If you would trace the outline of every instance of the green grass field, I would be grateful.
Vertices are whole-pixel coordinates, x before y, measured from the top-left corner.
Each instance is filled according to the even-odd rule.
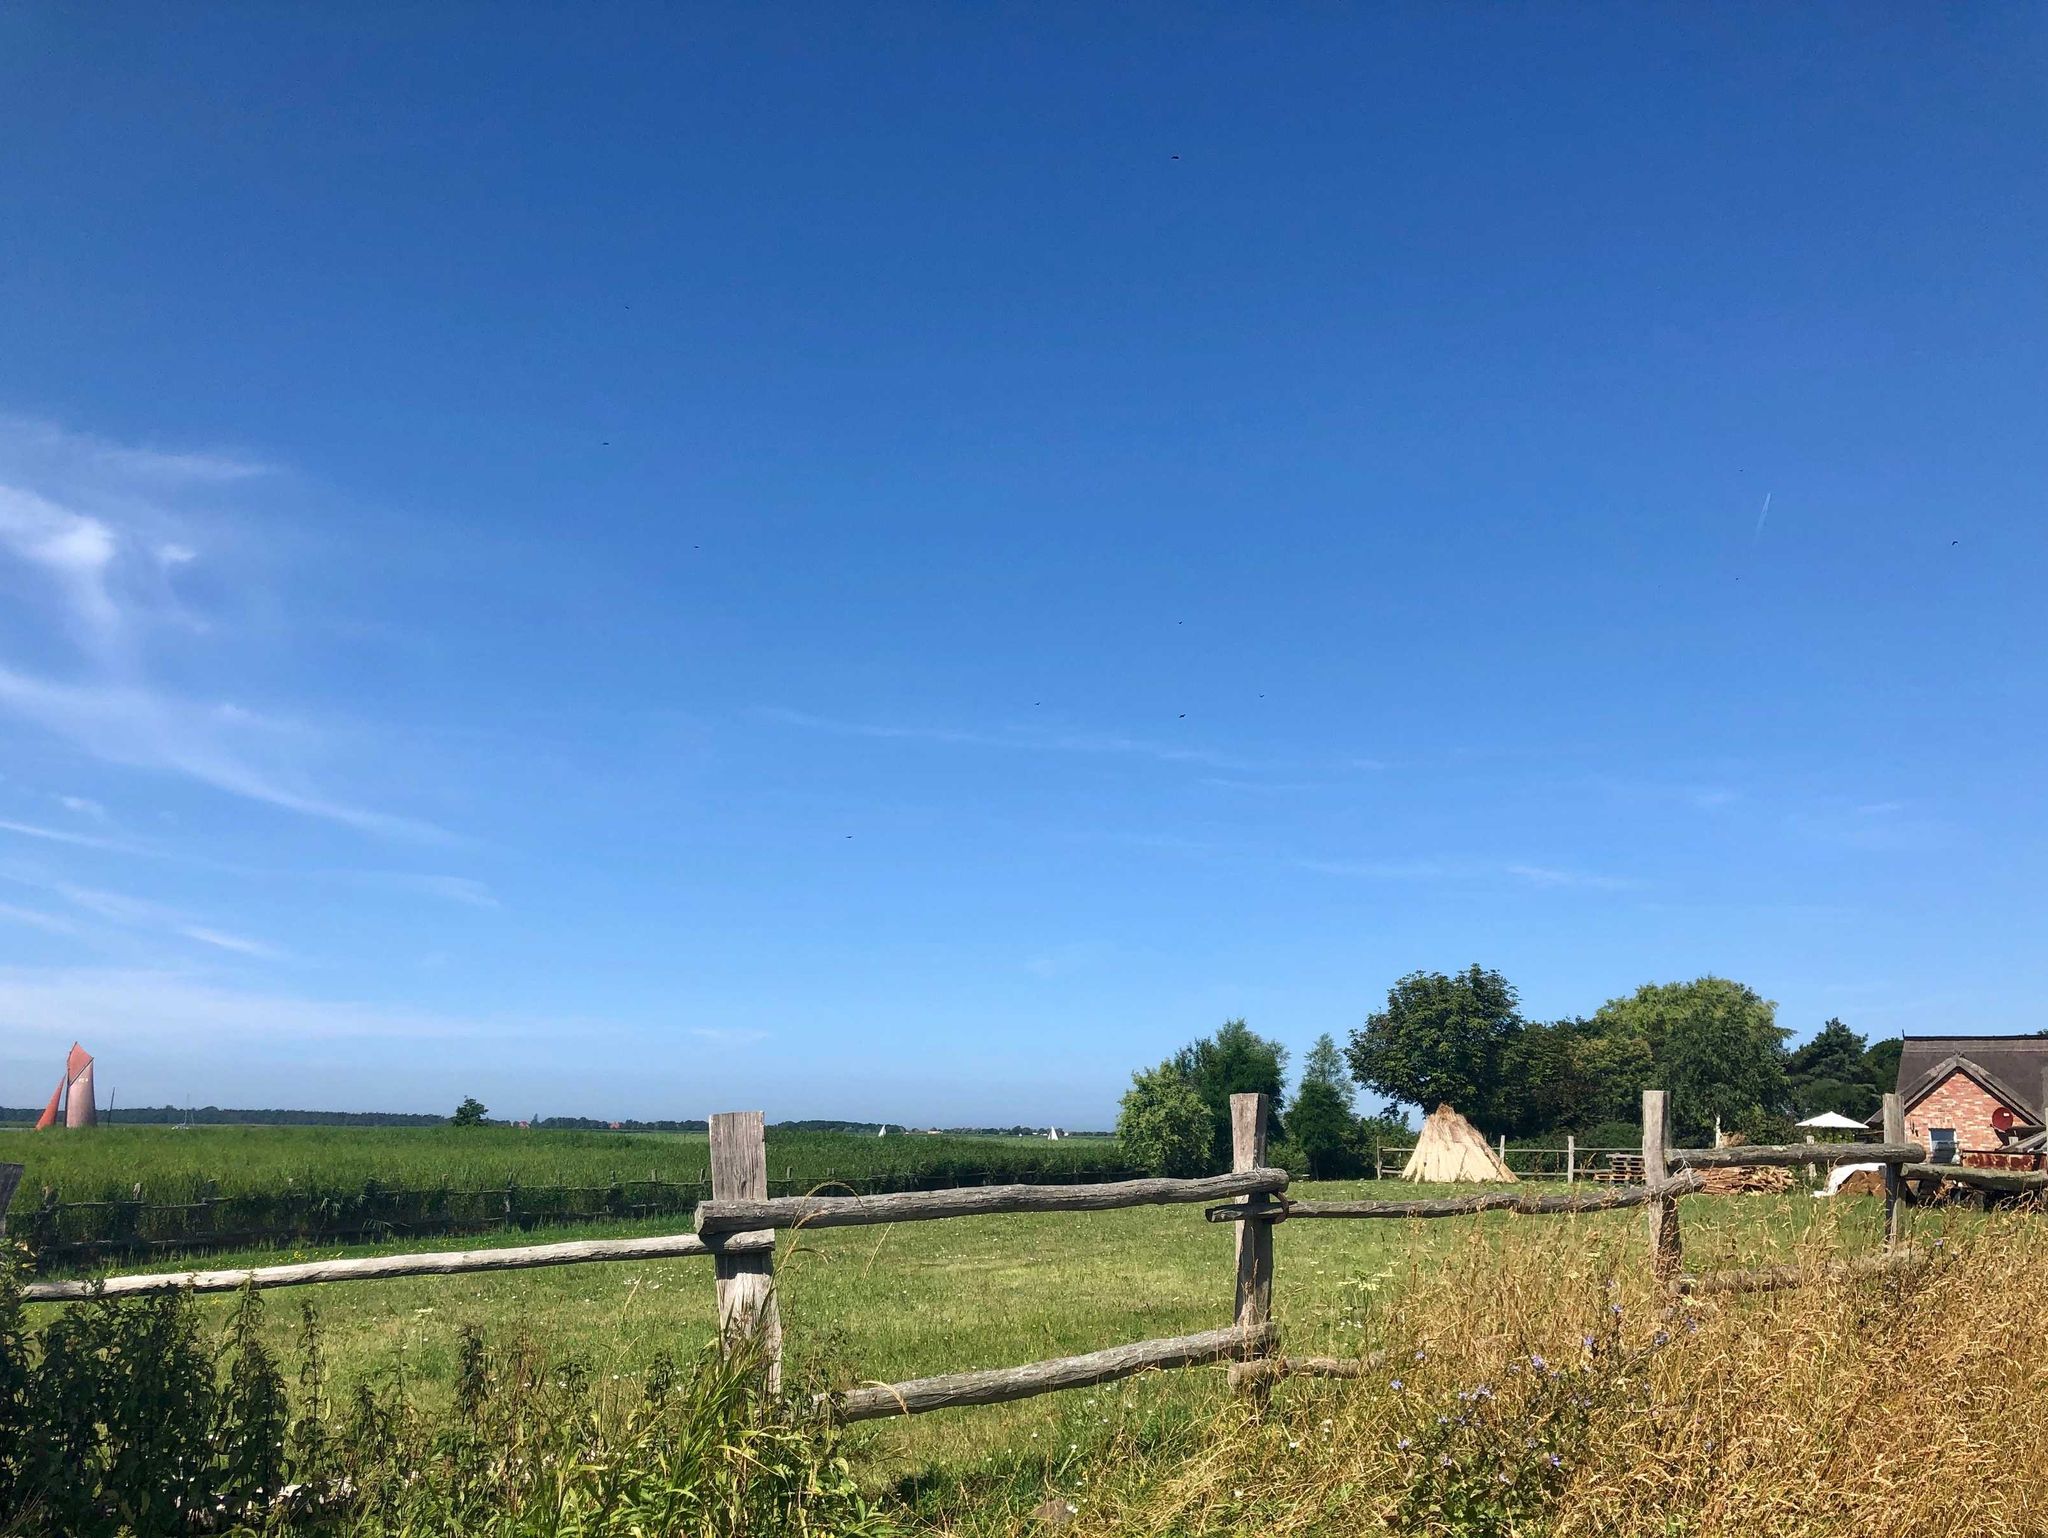
[[[1232,1227],[1204,1222],[1199,1207],[1175,1206],[1098,1213],[990,1217],[790,1236],[778,1267],[791,1375],[835,1386],[1013,1364],[1225,1324],[1231,1311]],[[474,1324],[495,1340],[524,1335],[602,1375],[637,1376],[660,1351],[686,1355],[710,1341],[714,1324],[710,1262],[692,1259],[316,1286],[266,1294],[270,1330],[287,1353],[305,1303],[316,1308],[337,1385],[401,1369],[421,1394],[439,1394],[453,1377],[459,1329]],[[1275,1310],[1289,1352],[1355,1354],[1372,1346],[1397,1300],[1423,1287],[1457,1251],[1518,1246],[1537,1227],[1571,1224],[1587,1276],[1630,1262],[1642,1245],[1639,1212],[1525,1220],[1502,1215],[1426,1222],[1295,1222],[1278,1228]],[[854,1433],[863,1476],[879,1482],[911,1476],[967,1479],[976,1468],[1084,1440],[1105,1396],[1084,1392],[871,1425]],[[1859,1198],[1824,1204],[1802,1196],[1691,1199],[1684,1208],[1689,1266],[1757,1263],[1785,1256],[1816,1223],[1842,1227],[1829,1241],[1855,1251],[1874,1243],[1876,1203]],[[1190,1415],[1223,1402],[1221,1370],[1192,1370],[1121,1387],[1113,1397],[1123,1416],[1144,1405]],[[674,1231],[674,1222],[548,1230],[546,1239]],[[335,1249],[208,1258],[207,1267],[376,1251]],[[1317,1196],[1390,1194],[1364,1182],[1297,1186]],[[223,1318],[231,1299],[211,1298],[207,1312]],[[411,1248],[465,1248],[477,1243],[450,1240]]]
[[[405,1189],[480,1189],[502,1186],[510,1175],[522,1185],[600,1185],[616,1180],[694,1181],[704,1177],[709,1159],[705,1135],[521,1130],[506,1127],[360,1128],[278,1126],[219,1127],[105,1126],[84,1135],[0,1129],[0,1161],[23,1164],[22,1200],[48,1185],[70,1202],[125,1198],[139,1182],[146,1201],[190,1201],[211,1183],[224,1196],[276,1192],[289,1184],[303,1190],[359,1190],[367,1180]],[[807,1187],[830,1179],[863,1180],[904,1172],[947,1174],[999,1170],[1023,1177],[1097,1170],[1118,1162],[1114,1141],[903,1135],[881,1138],[771,1130],[767,1137],[771,1179]]]

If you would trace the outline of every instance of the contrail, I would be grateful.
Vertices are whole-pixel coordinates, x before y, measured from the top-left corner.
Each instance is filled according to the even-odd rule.
[[[1755,527],[1753,538],[1753,544],[1759,540],[1769,513],[1772,493],[1766,493]]]

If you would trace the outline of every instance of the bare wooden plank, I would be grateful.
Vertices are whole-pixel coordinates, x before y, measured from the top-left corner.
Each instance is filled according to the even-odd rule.
[[[1661,1280],[1675,1278],[1682,1264],[1681,1240],[1677,1205],[1664,1191],[1671,1178],[1666,1152],[1670,1139],[1670,1109],[1668,1093],[1660,1089],[1642,1091],[1642,1145],[1643,1181],[1651,1196],[1645,1204],[1648,1222],[1647,1227],[1653,1270]]]
[[[264,1289],[310,1284],[525,1269],[585,1263],[665,1259],[773,1249],[772,1235],[735,1235],[729,1240],[708,1242],[693,1234],[618,1240],[583,1241],[471,1251],[395,1254],[238,1269],[154,1273],[92,1279],[31,1281],[21,1287],[25,1302],[74,1302],[98,1295],[113,1297],[186,1290],[201,1293],[237,1291],[246,1286]]]
[[[1673,1177],[1655,1194],[1647,1187],[1611,1187],[1589,1194],[1484,1193],[1472,1196],[1429,1199],[1345,1202],[1292,1201],[1285,1208],[1287,1219],[1436,1219],[1497,1211],[1528,1215],[1565,1215],[1632,1208],[1656,1199],[1669,1199],[1703,1190],[1704,1179],[1691,1171]]]
[[[742,1341],[751,1342],[761,1355],[769,1393],[780,1391],[782,1330],[774,1284],[773,1247],[764,1252],[721,1252],[714,1261],[716,1300],[722,1341],[729,1347]],[[768,1197],[764,1114],[758,1111],[713,1114],[709,1126],[713,1199],[731,1202],[763,1201]],[[730,1231],[758,1231],[773,1228],[773,1223],[749,1223]]]
[[[1118,1380],[1146,1371],[1186,1367],[1235,1357],[1270,1345],[1274,1332],[1271,1323],[1249,1334],[1235,1325],[1192,1335],[1146,1341],[1081,1355],[1008,1368],[968,1371],[888,1385],[868,1386],[820,1396],[838,1420],[851,1421],[924,1413],[939,1409],[996,1403]]]
[[[1993,1192],[2018,1193],[2048,1189],[2048,1172],[1983,1169],[1959,1164],[1909,1163],[1900,1168],[1901,1176],[1909,1180],[1939,1179]]]
[[[1816,1281],[1855,1280],[1890,1274],[1910,1275],[1924,1268],[1928,1258],[1919,1251],[1903,1250],[1891,1254],[1862,1257],[1843,1262],[1831,1262],[1817,1269],[1783,1266],[1711,1273],[1680,1279],[1677,1291],[1690,1295],[1767,1292],[1790,1289]]]
[[[859,1226],[1005,1213],[1095,1211],[1151,1204],[1200,1202],[1283,1191],[1289,1182],[1285,1170],[1255,1169],[1243,1172],[1195,1179],[1152,1178],[1085,1185],[1003,1185],[858,1196],[804,1196],[751,1200],[716,1198],[698,1207],[694,1227],[701,1234],[772,1228]]]
[[[1308,1377],[1361,1379],[1383,1369],[1386,1353],[1376,1351],[1363,1358],[1272,1356],[1232,1363],[1229,1369],[1229,1383],[1234,1390],[1257,1384],[1270,1384],[1289,1377]]]
[[[1884,1248],[1887,1253],[1896,1252],[1901,1241],[1902,1198],[1904,1187],[1900,1165],[1887,1163],[1884,1170]],[[1884,1142],[1890,1144],[1904,1144],[1906,1140],[1902,1100],[1898,1093],[1885,1093],[1881,1101],[1882,1133]]]
[[[1852,1163],[1904,1164],[1924,1160],[1928,1154],[1924,1146],[1902,1140],[1876,1143],[1765,1145],[1738,1145],[1716,1149],[1673,1149],[1666,1154],[1670,1167],[1677,1169],[1701,1169],[1746,1167],[1787,1167],[1808,1164],[1831,1166]]]

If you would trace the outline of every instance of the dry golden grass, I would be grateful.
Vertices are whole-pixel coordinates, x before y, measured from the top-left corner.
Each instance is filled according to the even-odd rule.
[[[1364,1382],[1284,1382],[1263,1419],[1235,1408],[1172,1447],[1114,1449],[1062,1496],[1080,1509],[1060,1530],[1073,1538],[1191,1538],[1219,1534],[1318,1535],[1401,1532],[1608,1538],[1857,1538],[1966,1531],[1983,1538],[2048,1534],[2048,1469],[2039,1428],[2048,1393],[2048,1229],[2039,1213],[1921,1219],[1932,1266],[1912,1281],[1822,1281],[1819,1268],[1843,1249],[1827,1220],[1805,1235],[1798,1259],[1816,1278],[1797,1291],[1672,1303],[1648,1279],[1638,1228],[1558,1222],[1510,1249],[1479,1235],[1387,1290],[1367,1329],[1384,1365]]]

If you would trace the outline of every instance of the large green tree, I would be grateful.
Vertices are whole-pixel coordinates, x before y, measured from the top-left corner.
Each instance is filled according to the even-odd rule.
[[[1211,1111],[1184,1074],[1170,1061],[1155,1068],[1134,1073],[1132,1086],[1122,1098],[1116,1132],[1126,1157],[1155,1174],[1185,1178],[1210,1172],[1213,1159],[1213,1132]]]
[[[1861,1119],[1868,1118],[1877,1107],[1879,1097],[1890,1081],[1880,1082],[1865,1039],[1837,1018],[1830,1018],[1816,1035],[1791,1053],[1787,1063],[1788,1093],[1793,1114],[1803,1117],[1831,1111]]]
[[[1594,1026],[1615,1040],[1615,1049],[1646,1054],[1649,1066],[1648,1084],[1671,1092],[1674,1127],[1682,1141],[1701,1144],[1710,1137],[1717,1117],[1728,1130],[1763,1136],[1788,1108],[1784,1031],[1775,1025],[1775,1005],[1739,982],[1709,975],[1690,982],[1644,985],[1631,995],[1609,1001],[1594,1015]]]
[[[1211,1112],[1214,1163],[1220,1170],[1228,1167],[1231,1151],[1230,1098],[1239,1093],[1263,1093],[1270,1097],[1274,1117],[1268,1133],[1277,1133],[1284,1094],[1284,1073],[1288,1052],[1284,1046],[1257,1035],[1242,1018],[1225,1022],[1213,1035],[1199,1039],[1175,1054],[1169,1064],[1184,1077]]]
[[[1389,992],[1386,1007],[1368,1017],[1363,1027],[1352,1033],[1345,1053],[1357,1081],[1395,1100],[1419,1104],[1426,1113],[1447,1102],[1485,1127],[1499,1123],[1503,1110],[1508,1049],[1524,1029],[1516,989],[1499,973],[1474,965],[1455,975],[1418,971],[1399,979]]]
[[[1333,1037],[1327,1033],[1319,1036],[1304,1059],[1302,1074],[1288,1119],[1289,1138],[1306,1160],[1311,1178],[1326,1178],[1351,1172],[1357,1161],[1357,1120],[1353,1108],[1353,1089],[1345,1073],[1344,1061]]]

